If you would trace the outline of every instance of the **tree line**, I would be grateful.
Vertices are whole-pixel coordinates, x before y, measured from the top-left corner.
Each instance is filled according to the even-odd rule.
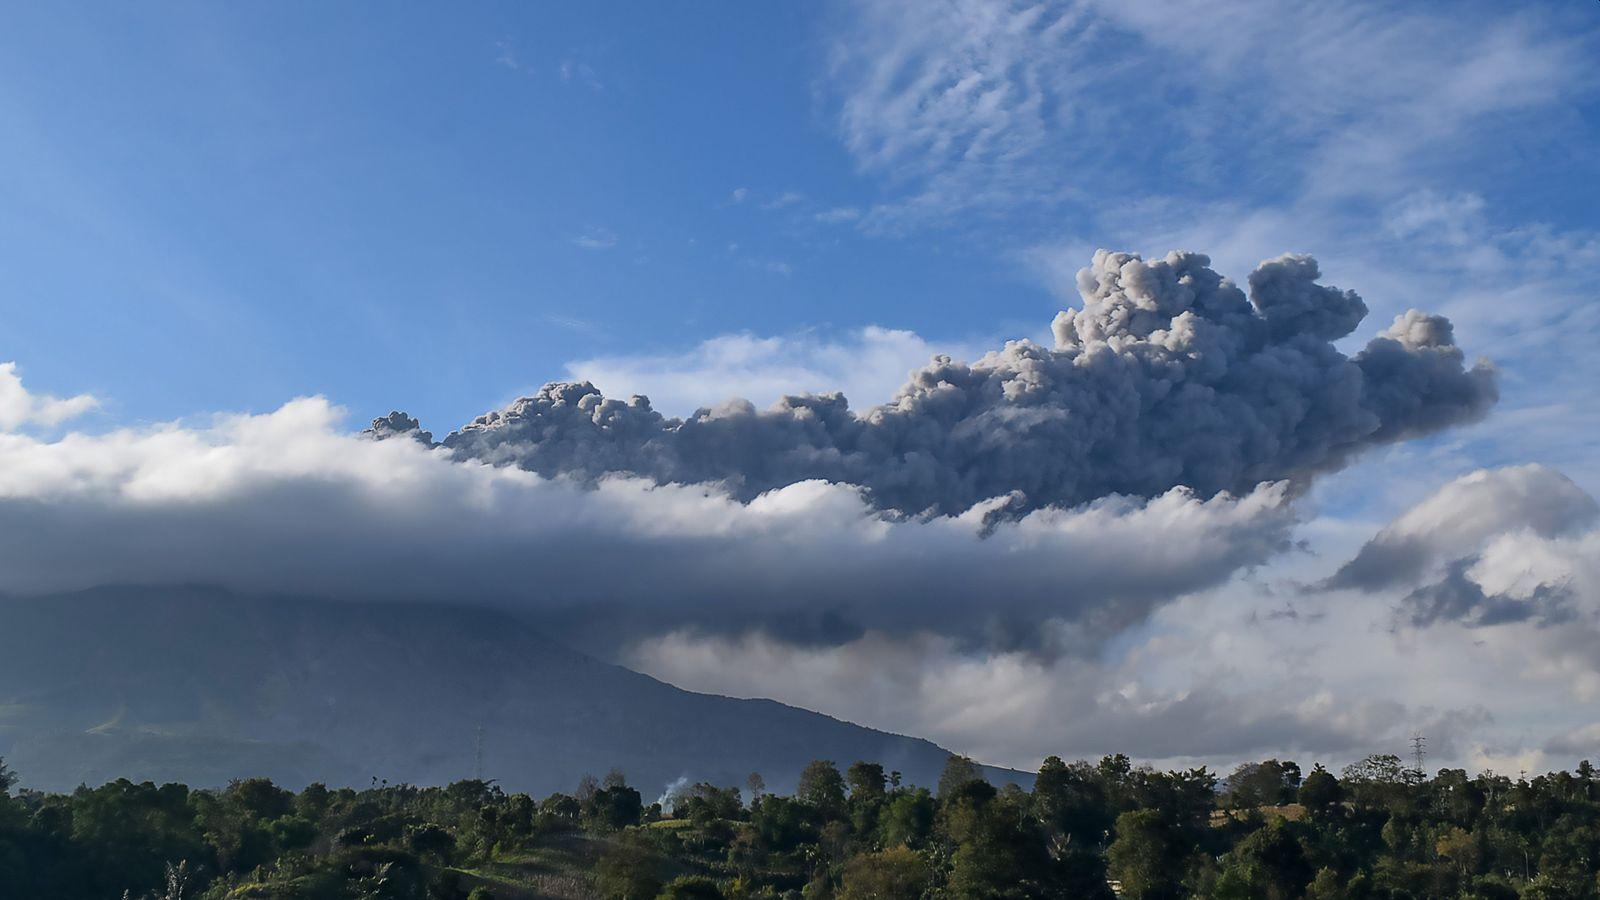
[[[619,771],[538,800],[477,779],[434,788],[375,781],[364,790],[313,785],[294,793],[263,779],[239,780],[218,791],[123,780],[62,794],[16,789],[16,776],[0,760],[0,897],[36,900],[244,900],[248,898],[398,900],[480,900],[542,897],[679,898],[1142,898],[1351,900],[1448,897],[1600,900],[1600,782],[1591,764],[1530,778],[1442,769],[1430,777],[1391,756],[1371,756],[1336,773],[1277,760],[1246,764],[1222,778],[1205,768],[1162,772],[1115,754],[1094,762],[1046,759],[1031,788],[991,785],[971,760],[953,756],[934,788],[909,785],[876,763],[817,760],[805,768],[792,795],[770,793],[757,774],[741,785],[688,784],[650,803]]]

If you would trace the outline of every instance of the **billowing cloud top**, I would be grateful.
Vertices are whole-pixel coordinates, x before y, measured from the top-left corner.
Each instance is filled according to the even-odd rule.
[[[1077,278],[1085,305],[1055,318],[1053,349],[1023,339],[968,364],[940,356],[915,373],[890,402],[855,415],[841,394],[788,396],[762,412],[742,400],[700,410],[684,420],[663,416],[643,397],[608,399],[589,383],[554,383],[470,423],[441,442],[461,457],[587,481],[622,472],[662,484],[720,483],[743,502],[773,489],[813,479],[860,486],[874,507],[899,512],[957,514],[992,498],[1009,497],[1012,510],[1075,505],[1106,496],[1157,497],[1178,486],[1203,497],[1247,492],[1262,482],[1297,481],[1341,465],[1367,447],[1479,419],[1498,397],[1493,370],[1485,363],[1467,367],[1447,320],[1410,310],[1352,357],[1332,343],[1352,332],[1368,311],[1357,294],[1318,284],[1319,266],[1309,256],[1287,255],[1262,263],[1248,278],[1249,294],[1211,269],[1204,254],[1176,252],[1150,262],[1135,254],[1100,251]],[[417,432],[398,414],[374,424],[376,437]]]

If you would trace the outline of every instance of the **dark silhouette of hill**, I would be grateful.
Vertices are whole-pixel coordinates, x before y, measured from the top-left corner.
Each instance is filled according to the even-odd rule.
[[[754,770],[774,789],[789,790],[806,762],[814,758],[878,761],[915,783],[934,785],[948,754],[930,742],[881,732],[768,700],[745,700],[688,692],[553,643],[513,614],[474,607],[244,596],[202,587],[110,587],[47,597],[0,599],[0,753],[30,787],[59,790],[121,778],[218,786],[234,778],[265,776],[285,785],[369,785],[373,779],[435,785],[475,776],[481,727],[482,774],[509,789],[541,795],[572,790],[582,775],[620,767],[649,800],[667,784],[681,778],[740,786]],[[1007,770],[991,770],[992,780],[1032,780]]]

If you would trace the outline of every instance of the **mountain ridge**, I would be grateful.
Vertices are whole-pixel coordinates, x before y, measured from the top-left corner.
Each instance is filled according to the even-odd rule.
[[[750,772],[760,772],[773,789],[788,789],[809,759],[872,760],[918,784],[934,784],[948,752],[923,739],[880,731],[767,699],[742,699],[687,691],[555,643],[515,613],[464,604],[343,600],[238,594],[206,586],[111,586],[43,597],[0,597],[0,752],[31,787],[63,790],[119,778],[213,785],[259,774],[296,788],[312,781],[363,786],[375,780],[431,784],[469,778],[480,774],[510,789],[542,794],[573,789],[581,775],[620,767],[646,796],[681,779],[741,786]],[[1030,782],[1028,774],[988,768],[992,780]]]

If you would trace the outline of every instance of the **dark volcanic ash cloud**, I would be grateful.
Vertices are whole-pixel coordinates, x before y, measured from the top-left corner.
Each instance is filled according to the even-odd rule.
[[[743,400],[700,410],[684,420],[662,416],[645,397],[605,398],[589,383],[556,383],[472,422],[442,441],[457,456],[583,480],[624,472],[662,484],[720,482],[742,501],[811,478],[861,486],[875,507],[907,513],[959,513],[994,497],[1011,497],[1013,510],[1074,505],[1110,495],[1154,497],[1180,485],[1202,497],[1247,492],[1261,482],[1303,479],[1339,466],[1364,449],[1481,418],[1497,397],[1494,373],[1486,363],[1467,367],[1447,320],[1411,310],[1352,357],[1332,343],[1354,331],[1368,310],[1356,293],[1320,285],[1317,263],[1308,256],[1287,255],[1262,263],[1248,278],[1249,294],[1211,269],[1204,254],[1174,252],[1159,260],[1103,251],[1077,276],[1084,307],[1057,316],[1054,349],[1019,340],[970,364],[941,356],[915,373],[892,401],[857,416],[840,394],[789,396],[762,412]],[[390,416],[374,433],[385,437],[402,431],[408,419]]]

